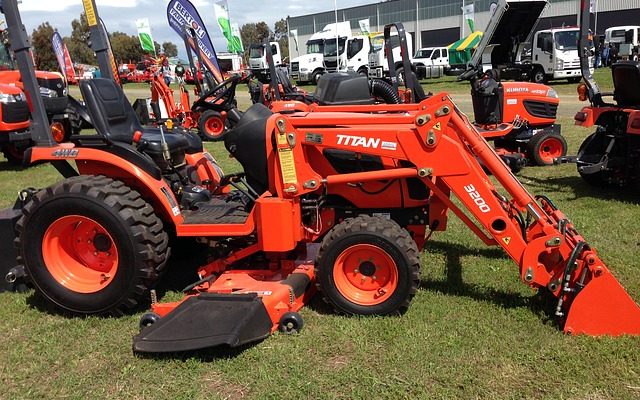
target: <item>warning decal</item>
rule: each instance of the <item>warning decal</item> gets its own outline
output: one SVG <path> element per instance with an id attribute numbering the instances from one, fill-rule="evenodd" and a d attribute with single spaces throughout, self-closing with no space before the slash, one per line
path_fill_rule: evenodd
<path id="1" fill-rule="evenodd" d="M 83 3 L 87 19 L 88 25 L 91 26 L 96 26 L 98 23 L 95 11 L 93 0 L 83 0 Z"/>
<path id="2" fill-rule="evenodd" d="M 293 154 L 293 150 L 290 148 L 278 148 L 281 172 L 283 179 L 284 183 L 297 183 L 297 176 Z"/>

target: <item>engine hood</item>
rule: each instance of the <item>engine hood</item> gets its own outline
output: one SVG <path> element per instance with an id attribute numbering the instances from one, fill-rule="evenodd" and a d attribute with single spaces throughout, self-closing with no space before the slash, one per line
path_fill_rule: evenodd
<path id="1" fill-rule="evenodd" d="M 317 53 L 310 53 L 312 54 L 307 54 L 299 56 L 291 60 L 292 63 L 297 62 L 301 64 L 306 64 L 315 62 L 318 63 L 322 62 L 323 58 L 323 54 Z"/>

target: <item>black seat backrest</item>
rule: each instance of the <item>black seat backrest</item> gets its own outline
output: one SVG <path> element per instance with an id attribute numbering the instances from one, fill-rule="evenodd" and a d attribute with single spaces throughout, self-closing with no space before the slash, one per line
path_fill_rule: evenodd
<path id="1" fill-rule="evenodd" d="M 121 87 L 112 80 L 98 78 L 89 80 L 81 80 L 79 86 L 92 122 L 98 134 L 102 135 L 113 141 L 131 144 L 133 140 L 133 135 L 135 131 L 142 131 L 142 127 L 133 108 L 124 93 Z"/>
<path id="2" fill-rule="evenodd" d="M 640 63 L 637 61 L 621 61 L 612 65 L 612 71 L 614 87 L 614 97 L 618 105 L 624 107 L 640 107 Z"/>
<path id="3" fill-rule="evenodd" d="M 224 141 L 226 148 L 240 163 L 243 167 L 249 185 L 257 192 L 261 194 L 269 189 L 268 164 L 267 160 L 266 145 L 267 138 L 266 129 L 266 125 L 267 121 L 273 114 L 270 109 L 259 103 L 253 105 L 245 112 L 237 125 L 226 133 Z"/>

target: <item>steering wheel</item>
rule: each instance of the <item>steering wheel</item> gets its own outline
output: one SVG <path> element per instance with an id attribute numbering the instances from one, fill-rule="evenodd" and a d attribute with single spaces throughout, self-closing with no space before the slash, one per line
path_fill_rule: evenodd
<path id="1" fill-rule="evenodd" d="M 204 105 L 205 103 L 218 104 L 218 101 L 224 98 L 224 101 L 218 105 L 223 106 L 228 105 L 235 97 L 235 91 L 238 84 L 244 79 L 240 74 L 235 74 L 204 93 L 199 100 L 194 103 L 194 106 Z M 216 97 L 212 100 L 207 100 L 214 96 Z"/>

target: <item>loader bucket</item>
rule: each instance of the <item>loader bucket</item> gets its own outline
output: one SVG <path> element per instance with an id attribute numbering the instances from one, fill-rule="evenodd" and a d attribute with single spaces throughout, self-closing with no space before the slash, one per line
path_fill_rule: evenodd
<path id="1" fill-rule="evenodd" d="M 576 296 L 570 307 L 564 327 L 564 332 L 573 335 L 584 334 L 592 336 L 606 335 L 610 336 L 631 335 L 640 335 L 640 308 L 616 279 L 609 271 L 605 270 L 599 275 L 595 275 Z"/>
<path id="2" fill-rule="evenodd" d="M 159 321 L 143 329 L 140 334 L 134 337 L 133 346 L 133 351 L 140 353 L 167 353 L 196 350 L 224 345 L 235 347 L 266 338 L 271 332 L 273 325 L 261 298 L 254 294 L 220 294 L 205 293 L 189 298 Z"/>

